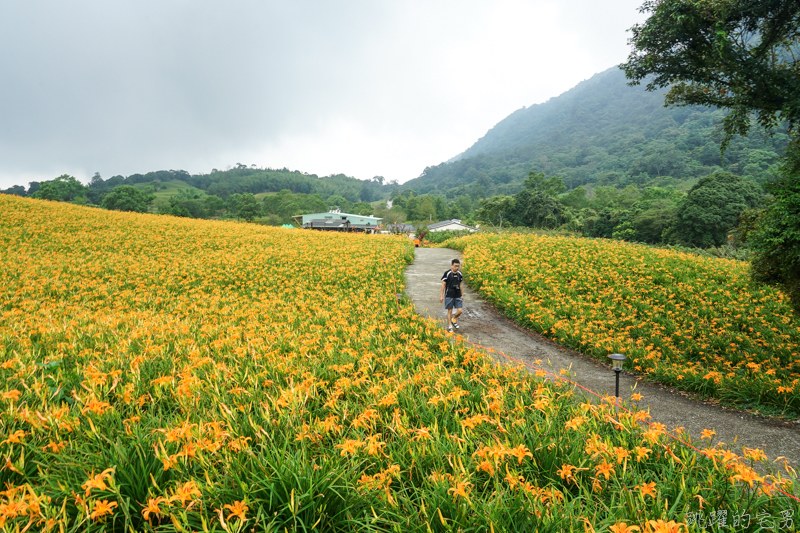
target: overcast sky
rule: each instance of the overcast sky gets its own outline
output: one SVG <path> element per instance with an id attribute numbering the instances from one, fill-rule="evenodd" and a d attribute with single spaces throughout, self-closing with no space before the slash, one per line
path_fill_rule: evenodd
<path id="1" fill-rule="evenodd" d="M 320 175 L 343 173 L 363 180 L 378 175 L 403 182 L 465 150 L 503 118 L 520 107 L 543 102 L 627 58 L 627 29 L 644 18 L 637 10 L 642 0 L 505 1 L 291 0 L 277 2 L 250 0 L 0 1 L 0 188 L 53 178 L 66 172 L 85 182 L 97 171 L 105 178 L 163 169 L 183 169 L 196 174 L 241 164 L 293 169 Z"/>

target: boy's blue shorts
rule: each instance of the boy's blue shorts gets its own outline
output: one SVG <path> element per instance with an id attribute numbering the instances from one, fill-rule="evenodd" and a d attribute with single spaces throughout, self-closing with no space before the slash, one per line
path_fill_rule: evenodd
<path id="1" fill-rule="evenodd" d="M 445 309 L 459 309 L 463 308 L 463 297 L 453 298 L 445 297 L 444 304 L 445 302 Z"/>

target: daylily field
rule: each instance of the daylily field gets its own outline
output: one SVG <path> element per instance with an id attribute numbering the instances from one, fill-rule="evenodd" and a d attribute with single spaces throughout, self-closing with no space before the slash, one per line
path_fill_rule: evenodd
<path id="1" fill-rule="evenodd" d="M 763 524 L 786 531 L 800 520 L 800 506 L 791 466 L 765 458 L 760 450 L 719 447 L 712 434 L 682 437 L 704 451 L 694 452 L 633 406 L 618 412 L 608 402 L 582 403 L 567 385 L 515 367 L 500 365 L 444 332 L 438 324 L 416 315 L 410 302 L 394 297 L 403 288 L 403 271 L 413 252 L 406 239 L 278 229 L 246 224 L 121 213 L 0 195 L 0 531 L 229 531 L 444 531 L 483 532 L 638 531 L 763 530 Z M 472 278 L 480 273 L 478 256 L 503 257 L 495 243 L 476 240 L 465 249 Z M 760 371 L 791 387 L 795 367 L 753 358 Z M 769 337 L 759 328 L 760 341 L 796 352 L 796 337 Z M 654 367 L 667 351 L 656 343 L 642 347 Z M 652 297 L 632 285 L 625 301 L 633 306 Z M 597 354 L 618 348 L 613 338 L 598 337 Z M 708 279 L 707 291 L 728 290 L 722 280 Z M 565 332 L 569 321 L 561 317 L 547 328 Z M 586 311 L 574 305 L 571 318 L 577 322 Z M 752 306 L 774 309 L 754 296 Z M 679 275 L 665 268 L 652 277 Z M 695 310 L 684 302 L 681 314 Z"/>
<path id="2" fill-rule="evenodd" d="M 626 368 L 657 381 L 740 407 L 757 409 L 774 415 L 800 416 L 800 319 L 793 313 L 786 295 L 775 289 L 751 282 L 746 262 L 697 256 L 622 242 L 536 235 L 481 235 L 447 242 L 463 251 L 471 285 L 516 321 L 579 351 L 603 359 L 614 352 L 627 355 Z"/>

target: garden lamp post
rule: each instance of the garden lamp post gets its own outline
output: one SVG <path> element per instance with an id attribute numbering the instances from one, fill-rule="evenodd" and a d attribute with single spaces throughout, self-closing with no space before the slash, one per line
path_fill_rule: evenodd
<path id="1" fill-rule="evenodd" d="M 617 402 L 619 399 L 619 379 L 620 373 L 623 368 L 623 363 L 626 359 L 626 355 L 615 353 L 608 356 L 612 361 L 612 368 L 615 372 L 616 376 L 616 382 L 615 395 L 617 398 Z"/>

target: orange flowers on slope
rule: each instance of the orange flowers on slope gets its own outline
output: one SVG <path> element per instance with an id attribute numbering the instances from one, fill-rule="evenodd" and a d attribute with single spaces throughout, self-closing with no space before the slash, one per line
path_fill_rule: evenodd
<path id="1" fill-rule="evenodd" d="M 452 241 L 464 253 L 467 277 L 483 296 L 503 307 L 518 322 L 577 350 L 602 358 L 615 351 L 627 355 L 631 369 L 667 384 L 709 396 L 723 395 L 727 398 L 748 403 L 754 396 L 769 404 L 800 413 L 800 320 L 792 311 L 786 296 L 775 289 L 751 284 L 744 262 L 706 258 L 622 242 L 536 235 L 473 235 Z"/>
<path id="2" fill-rule="evenodd" d="M 255 225 L 120 213 L 0 196 L 0 238 L 6 247 L 0 257 L 0 405 L 5 426 L 0 461 L 3 476 L 21 484 L 0 489 L 0 518 L 7 529 L 44 528 L 69 530 L 82 527 L 74 521 L 112 519 L 118 528 L 135 529 L 146 520 L 154 530 L 192 529 L 217 521 L 234 529 L 262 516 L 280 530 L 314 525 L 318 530 L 358 528 L 360 517 L 331 514 L 355 501 L 378 529 L 424 531 L 435 521 L 452 528 L 480 527 L 490 530 L 493 516 L 529 517 L 543 528 L 578 527 L 591 516 L 611 525 L 631 514 L 604 504 L 608 493 L 637 485 L 658 512 L 666 504 L 660 490 L 647 490 L 646 482 L 680 474 L 705 480 L 717 470 L 706 460 L 676 462 L 660 444 L 643 449 L 642 414 L 616 418 L 608 404 L 581 403 L 569 389 L 542 381 L 518 368 L 495 364 L 480 352 L 451 339 L 436 324 L 416 314 L 406 300 L 398 310 L 395 282 L 402 291 L 402 270 L 412 256 L 403 238 L 283 230 Z M 747 469 L 737 479 L 713 478 L 728 502 L 749 489 Z M 114 497 L 123 482 L 136 484 L 141 500 Z M 620 333 L 608 332 L 595 340 L 600 346 L 619 341 Z M 519 287 L 514 308 L 532 314 Z M 557 333 L 570 330 L 569 320 L 558 319 L 550 325 Z M 643 509 L 640 525 L 661 515 Z M 443 499 L 455 501 L 453 513 L 436 504 Z M 754 493 L 765 499 L 770 491 L 762 482 Z M 733 454 L 726 461 L 732 466 L 749 459 Z M 756 462 L 764 461 L 756 452 L 744 452 Z M 633 324 L 642 329 L 652 325 L 644 319 Z M 660 347 L 641 346 L 650 356 Z M 679 342 L 691 332 L 681 329 Z"/>

